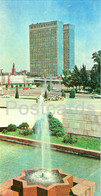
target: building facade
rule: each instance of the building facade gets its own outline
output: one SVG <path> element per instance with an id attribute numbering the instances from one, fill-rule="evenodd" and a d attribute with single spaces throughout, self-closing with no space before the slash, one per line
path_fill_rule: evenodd
<path id="1" fill-rule="evenodd" d="M 71 70 L 75 67 L 74 66 L 75 61 L 74 63 L 75 58 L 74 49 L 75 48 L 74 43 L 75 43 L 74 38 L 74 25 L 67 24 L 63 25 L 63 46 L 64 62 L 64 70 L 67 70 L 69 74 L 69 70 Z"/>
<path id="2" fill-rule="evenodd" d="M 74 29 L 72 25 L 63 25 L 63 23 L 58 21 L 52 21 L 54 22 L 39 23 L 30 25 L 29 27 L 30 47 L 30 72 L 32 76 L 42 76 L 44 75 L 44 71 L 46 71 L 48 77 L 49 76 L 58 76 L 62 75 L 64 69 L 68 69 L 74 66 L 73 64 L 74 60 L 74 47 L 73 49 L 74 43 Z M 71 32 L 71 36 L 69 35 Z M 73 36 L 73 41 L 72 39 Z M 72 54 L 69 53 L 71 52 Z"/>

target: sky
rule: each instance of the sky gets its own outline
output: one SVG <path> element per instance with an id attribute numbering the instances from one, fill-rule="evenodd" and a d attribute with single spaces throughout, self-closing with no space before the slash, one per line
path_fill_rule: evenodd
<path id="1" fill-rule="evenodd" d="M 75 64 L 80 68 L 84 63 L 88 69 L 93 66 L 92 53 L 93 53 L 101 49 L 101 0 L 0 0 L 0 68 L 2 68 L 4 72 L 11 72 L 12 66 L 14 62 L 17 71 L 24 70 L 22 69 L 30 70 L 29 42 L 29 25 L 33 23 L 38 23 L 43 22 L 54 21 L 56 20 L 61 21 L 65 24 L 71 24 L 75 25 Z"/>

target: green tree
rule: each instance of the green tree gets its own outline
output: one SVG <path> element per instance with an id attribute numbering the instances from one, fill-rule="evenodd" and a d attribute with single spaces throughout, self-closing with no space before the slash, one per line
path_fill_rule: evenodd
<path id="1" fill-rule="evenodd" d="M 62 80 L 61 84 L 64 84 L 67 88 L 70 87 L 71 87 L 71 72 L 68 76 L 68 74 L 67 70 L 64 70 L 63 73 Z"/>
<path id="2" fill-rule="evenodd" d="M 45 91 L 44 98 L 48 99 L 46 98 L 48 98 L 47 91 Z"/>
<path id="3" fill-rule="evenodd" d="M 85 64 L 84 66 L 83 64 L 81 70 L 80 68 L 80 72 L 82 83 L 82 84 L 84 91 L 86 86 L 87 88 L 89 81 L 89 79 L 88 74 L 86 68 Z"/>
<path id="4" fill-rule="evenodd" d="M 47 88 L 48 90 L 49 92 L 50 90 L 50 83 L 49 83 Z"/>
<path id="5" fill-rule="evenodd" d="M 93 69 L 94 68 L 92 68 L 90 76 L 90 81 L 89 85 L 91 89 L 91 91 L 92 91 L 97 88 L 100 88 L 100 75 L 98 71 Z"/>
<path id="6" fill-rule="evenodd" d="M 63 124 L 56 118 L 51 114 L 53 113 L 49 113 L 48 115 L 49 127 L 51 134 L 52 135 L 59 137 L 63 136 L 65 132 L 64 129 Z"/>
<path id="7" fill-rule="evenodd" d="M 80 92 L 80 87 L 82 84 L 82 80 L 80 71 L 77 67 L 76 64 L 71 74 L 71 86 L 76 87 L 76 91 L 77 93 L 77 88 L 79 85 L 79 90 Z"/>
<path id="8" fill-rule="evenodd" d="M 30 72 L 26 72 L 28 73 L 25 75 L 30 76 Z"/>
<path id="9" fill-rule="evenodd" d="M 101 50 L 99 50 L 99 51 L 92 54 L 92 59 L 94 60 L 94 64 L 93 69 L 96 69 L 100 74 L 101 68 Z"/>
<path id="10" fill-rule="evenodd" d="M 94 60 L 94 64 L 92 68 L 90 76 L 90 80 L 89 85 L 91 89 L 92 92 L 93 90 L 96 91 L 95 89 L 97 89 L 98 92 L 98 88 L 100 92 L 100 87 L 101 83 L 100 85 L 101 77 L 100 79 L 101 75 L 100 77 L 101 65 L 101 50 L 99 50 L 99 51 L 92 54 L 92 59 Z"/>
<path id="11" fill-rule="evenodd" d="M 70 92 L 69 98 L 75 98 L 75 89 L 73 87 L 72 90 Z"/>
<path id="12" fill-rule="evenodd" d="M 18 87 L 17 85 L 16 87 L 16 91 L 15 98 L 19 98 Z"/>

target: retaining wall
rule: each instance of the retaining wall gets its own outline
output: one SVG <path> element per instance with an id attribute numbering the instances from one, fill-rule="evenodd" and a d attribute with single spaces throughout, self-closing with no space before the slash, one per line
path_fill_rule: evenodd
<path id="1" fill-rule="evenodd" d="M 100 137 L 101 123 L 100 124 L 101 120 L 101 117 L 100 113 L 101 115 L 100 109 L 99 111 L 97 110 L 93 112 L 94 111 L 87 110 L 83 110 L 83 111 L 79 109 L 80 110 L 71 109 L 71 110 L 67 108 L 65 114 L 61 115 L 62 116 L 58 115 L 56 116 L 62 122 L 66 132 L 72 132 L 72 133 L 84 135 L 89 136 Z"/>

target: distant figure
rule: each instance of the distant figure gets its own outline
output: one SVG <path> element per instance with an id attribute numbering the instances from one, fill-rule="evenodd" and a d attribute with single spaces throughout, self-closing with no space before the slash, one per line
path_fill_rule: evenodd
<path id="1" fill-rule="evenodd" d="M 36 99 L 36 103 L 38 104 L 38 96 Z"/>

